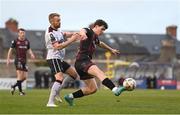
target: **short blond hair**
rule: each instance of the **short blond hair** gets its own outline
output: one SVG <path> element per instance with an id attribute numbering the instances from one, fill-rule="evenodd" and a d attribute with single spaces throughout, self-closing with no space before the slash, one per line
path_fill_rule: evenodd
<path id="1" fill-rule="evenodd" d="M 49 15 L 49 21 L 50 23 L 52 19 L 56 16 L 60 17 L 60 14 L 56 13 L 52 13 L 50 14 Z"/>

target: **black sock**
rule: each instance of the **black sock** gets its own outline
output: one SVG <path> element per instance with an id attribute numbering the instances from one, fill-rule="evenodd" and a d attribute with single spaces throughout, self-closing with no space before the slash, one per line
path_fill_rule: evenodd
<path id="1" fill-rule="evenodd" d="M 72 94 L 74 98 L 79 98 L 84 96 L 84 95 L 81 89 L 73 93 Z"/>
<path id="2" fill-rule="evenodd" d="M 18 82 L 17 80 L 16 84 L 15 84 L 11 87 L 16 88 L 14 87 L 18 86 Z"/>
<path id="3" fill-rule="evenodd" d="M 112 90 L 115 86 L 113 82 L 108 78 L 105 78 L 102 82 L 102 84 L 106 86 L 107 87 Z"/>
<path id="4" fill-rule="evenodd" d="M 76 80 L 76 78 L 72 76 L 69 76 L 74 80 Z"/>
<path id="5" fill-rule="evenodd" d="M 58 80 L 54 80 L 57 82 L 61 84 L 62 84 L 62 81 Z"/>
<path id="6" fill-rule="evenodd" d="M 22 84 L 21 86 L 22 82 L 23 81 L 19 80 L 17 82 L 19 90 L 19 92 L 22 92 Z"/>

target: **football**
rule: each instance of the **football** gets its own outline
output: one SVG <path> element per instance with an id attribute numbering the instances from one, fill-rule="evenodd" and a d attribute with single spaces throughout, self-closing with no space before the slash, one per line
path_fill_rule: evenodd
<path id="1" fill-rule="evenodd" d="M 132 78 L 126 78 L 123 82 L 123 86 L 127 89 L 125 90 L 131 91 L 135 89 L 136 87 L 136 81 Z"/>

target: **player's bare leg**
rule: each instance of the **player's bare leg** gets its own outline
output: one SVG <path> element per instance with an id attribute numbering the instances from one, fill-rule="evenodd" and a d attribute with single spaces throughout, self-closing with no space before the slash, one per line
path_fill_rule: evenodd
<path id="1" fill-rule="evenodd" d="M 88 73 L 98 78 L 99 78 L 103 85 L 110 89 L 116 96 L 119 96 L 122 92 L 126 90 L 124 87 L 116 87 L 112 81 L 110 79 L 106 78 L 104 72 L 99 69 L 96 65 L 92 65 L 88 70 Z"/>
<path id="2" fill-rule="evenodd" d="M 65 73 L 68 75 L 70 75 L 65 77 L 59 90 L 60 91 L 56 93 L 58 94 L 55 96 L 56 101 L 59 101 L 57 102 L 62 103 L 62 100 L 59 92 L 62 90 L 69 81 L 73 81 L 78 78 L 78 75 L 76 71 L 75 72 L 75 68 L 71 67 L 69 67 L 66 71 Z"/>
<path id="3" fill-rule="evenodd" d="M 86 80 L 83 80 L 85 84 L 85 85 L 86 86 L 81 89 L 71 94 L 65 95 L 65 97 L 64 97 L 66 101 L 67 103 L 68 101 L 69 106 L 73 106 L 75 104 L 73 102 L 74 98 L 79 98 L 87 95 L 94 94 L 97 90 L 97 86 L 96 82 L 94 78 Z"/>
<path id="4" fill-rule="evenodd" d="M 64 97 L 66 101 L 67 101 L 70 106 L 73 106 L 73 102 L 74 98 L 78 98 L 83 97 L 83 96 L 92 94 L 96 92 L 97 88 L 97 86 L 94 78 L 92 79 L 84 80 L 86 85 L 84 88 L 77 91 L 71 94 L 65 95 L 65 97 Z M 112 82 L 112 81 L 107 78 L 105 78 L 105 74 L 95 65 L 93 65 L 88 69 L 88 73 L 91 75 L 95 76 L 101 80 L 102 84 L 106 86 L 107 88 L 111 89 L 113 93 L 117 96 L 118 96 L 126 89 L 123 87 L 116 87 Z"/>
<path id="5" fill-rule="evenodd" d="M 69 75 L 71 78 L 76 79 L 78 78 L 78 75 L 74 67 L 69 67 L 66 71 L 65 73 Z"/>
<path id="6" fill-rule="evenodd" d="M 24 94 L 25 96 L 25 92 L 22 91 L 22 84 L 27 78 L 27 72 L 25 71 L 21 71 L 20 74 L 20 80 L 21 78 L 20 82 L 21 80 L 19 87 L 19 95 L 23 96 Z"/>
<path id="7" fill-rule="evenodd" d="M 95 80 L 95 78 L 91 78 L 93 79 L 83 80 L 86 86 L 82 88 L 83 94 L 85 95 L 89 95 L 95 93 L 97 90 L 98 89 L 97 84 Z"/>
<path id="8" fill-rule="evenodd" d="M 22 84 L 21 86 L 22 82 L 26 79 L 26 77 L 23 72 L 25 71 L 16 70 L 17 76 L 17 83 L 11 86 L 11 94 L 14 95 L 15 89 L 17 85 L 19 90 L 19 95 L 23 95 L 26 93 L 22 92 Z"/>

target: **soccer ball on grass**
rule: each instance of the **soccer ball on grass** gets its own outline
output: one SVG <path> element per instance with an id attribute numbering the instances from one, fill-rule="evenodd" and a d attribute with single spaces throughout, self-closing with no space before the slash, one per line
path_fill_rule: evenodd
<path id="1" fill-rule="evenodd" d="M 127 91 L 131 91 L 135 89 L 136 87 L 136 81 L 132 78 L 127 78 L 123 81 L 123 85 Z"/>

